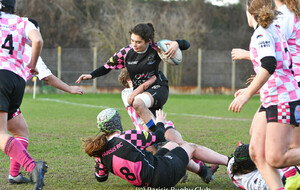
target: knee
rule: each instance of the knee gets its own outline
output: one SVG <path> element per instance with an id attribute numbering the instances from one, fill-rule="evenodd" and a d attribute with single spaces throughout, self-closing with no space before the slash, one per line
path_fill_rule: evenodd
<path id="1" fill-rule="evenodd" d="M 271 167 L 276 168 L 280 168 L 284 166 L 284 156 L 280 154 L 276 153 L 270 153 L 266 152 L 266 161 Z"/>
<path id="2" fill-rule="evenodd" d="M 264 154 L 261 149 L 260 149 L 255 145 L 250 144 L 249 149 L 249 154 L 252 161 L 256 164 L 260 162 L 262 160 L 264 160 Z"/>
<path id="3" fill-rule="evenodd" d="M 135 110 L 138 111 L 144 108 L 145 107 L 145 103 L 140 99 L 137 98 L 136 100 L 135 98 L 132 105 Z"/>

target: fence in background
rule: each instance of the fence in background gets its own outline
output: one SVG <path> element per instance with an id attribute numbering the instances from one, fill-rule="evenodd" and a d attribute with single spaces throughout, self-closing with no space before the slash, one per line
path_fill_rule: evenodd
<path id="1" fill-rule="evenodd" d="M 251 61 L 242 61 L 232 62 L 230 51 L 221 51 L 198 49 L 191 49 L 183 52 L 183 61 L 181 65 L 177 66 L 173 66 L 162 64 L 160 70 L 162 70 L 169 79 L 170 87 L 170 93 L 191 94 L 217 94 L 232 94 L 237 89 L 245 87 L 245 81 L 253 72 Z M 84 73 L 89 73 L 100 66 L 104 64 L 111 55 L 102 55 L 98 48 L 85 49 L 81 48 L 63 48 L 59 47 L 56 49 L 43 49 L 41 56 L 44 61 L 53 74 L 65 82 L 70 85 L 75 85 L 75 82 L 80 75 Z M 84 90 L 86 92 L 119 92 L 122 88 L 117 79 L 120 72 L 121 71 L 115 70 L 104 76 L 88 81 L 82 81 L 80 85 Z M 39 91 L 40 93 L 44 91 L 49 92 L 56 92 L 56 90 L 46 85 L 41 81 L 38 81 Z M 172 79 L 177 77 L 181 78 L 179 85 L 172 85 Z M 33 85 L 33 81 L 28 81 L 27 88 L 27 93 L 31 90 Z M 181 73 L 180 76 L 172 76 L 172 73 Z M 180 72 L 172 72 L 175 70 L 180 70 Z"/>

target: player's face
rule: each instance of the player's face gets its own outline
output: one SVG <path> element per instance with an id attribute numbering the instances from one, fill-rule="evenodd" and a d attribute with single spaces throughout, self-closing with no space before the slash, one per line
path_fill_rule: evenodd
<path id="1" fill-rule="evenodd" d="M 247 7 L 247 11 L 246 12 L 248 24 L 250 27 L 253 27 L 252 18 L 253 16 L 249 13 L 248 9 L 248 5 Z"/>
<path id="2" fill-rule="evenodd" d="M 133 33 L 131 35 L 131 43 L 135 52 L 142 52 L 146 49 L 147 45 L 149 42 L 146 43 L 145 40 L 142 39 L 141 36 L 137 35 Z"/>

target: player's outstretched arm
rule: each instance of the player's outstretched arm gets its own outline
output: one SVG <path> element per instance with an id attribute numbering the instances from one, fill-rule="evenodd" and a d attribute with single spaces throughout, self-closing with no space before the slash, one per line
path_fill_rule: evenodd
<path id="1" fill-rule="evenodd" d="M 90 74 L 82 74 L 76 81 L 75 83 L 79 84 L 81 81 L 82 80 L 91 80 L 92 79 L 92 75 Z"/>
<path id="2" fill-rule="evenodd" d="M 238 60 L 250 60 L 250 52 L 246 50 L 238 48 L 233 48 L 235 49 L 232 49 L 231 53 L 232 59 L 233 61 Z"/>
<path id="3" fill-rule="evenodd" d="M 83 94 L 83 91 L 80 87 L 76 86 L 70 86 L 62 81 L 60 79 L 53 75 L 49 75 L 51 76 L 48 76 L 43 79 L 42 80 L 46 83 L 56 88 L 72 94 Z"/>

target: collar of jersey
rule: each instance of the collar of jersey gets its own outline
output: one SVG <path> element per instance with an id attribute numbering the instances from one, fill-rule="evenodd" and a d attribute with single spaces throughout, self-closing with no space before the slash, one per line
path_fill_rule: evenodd
<path id="1" fill-rule="evenodd" d="M 137 52 L 138 54 L 142 54 L 146 52 L 147 51 L 149 47 L 149 42 L 146 48 L 143 52 Z"/>

